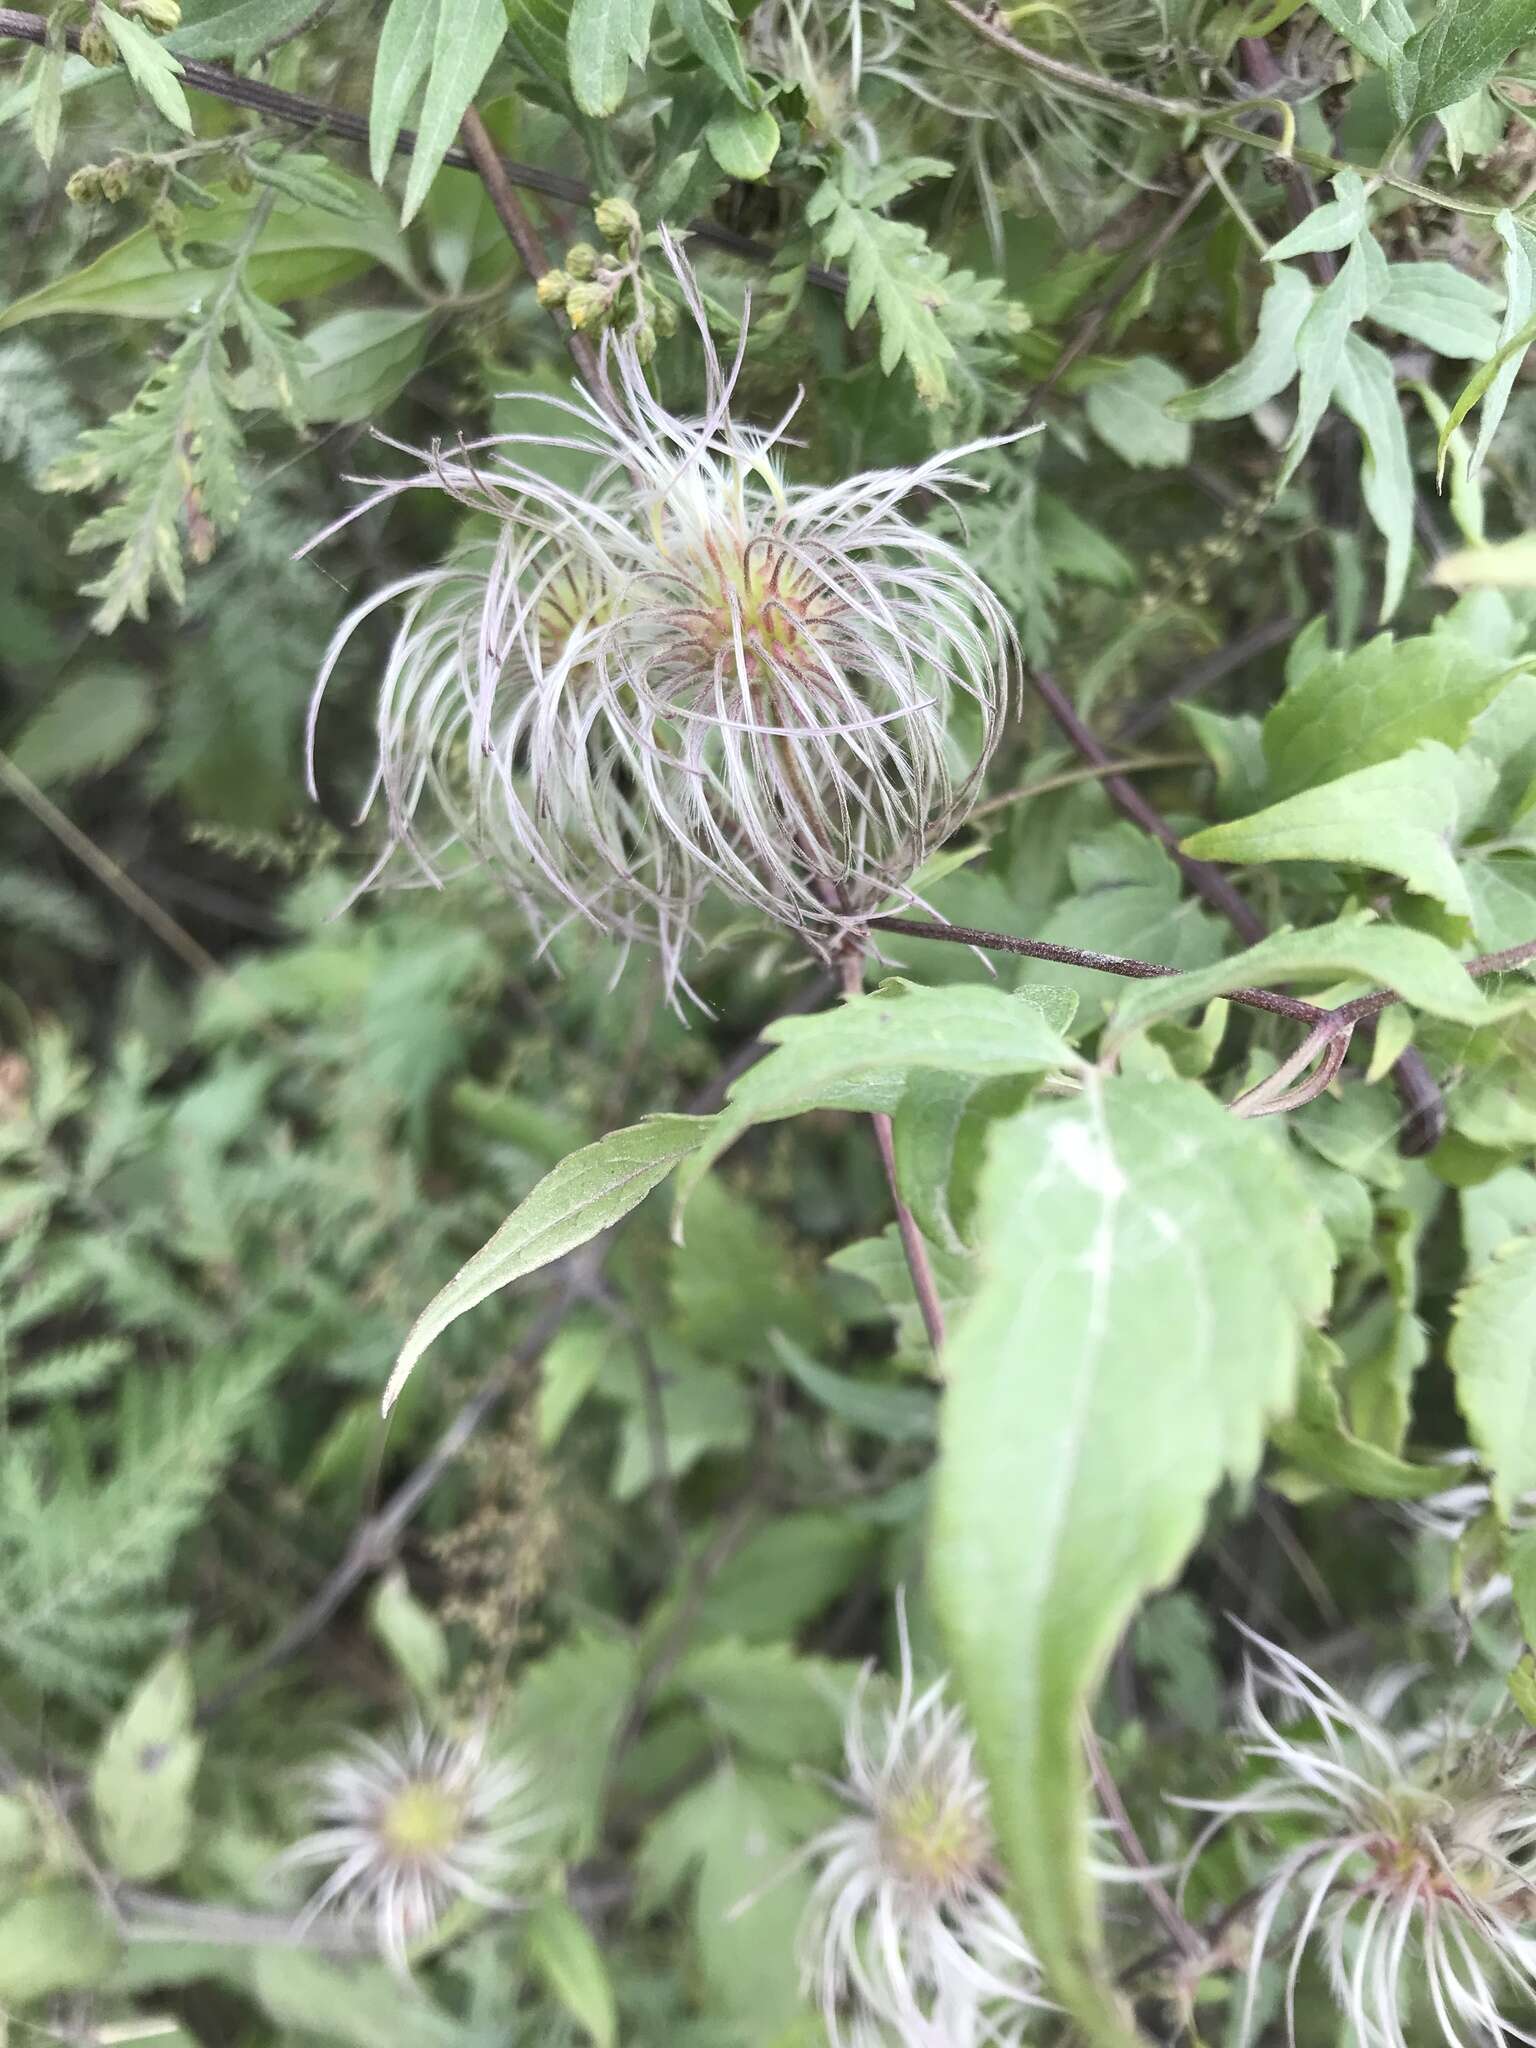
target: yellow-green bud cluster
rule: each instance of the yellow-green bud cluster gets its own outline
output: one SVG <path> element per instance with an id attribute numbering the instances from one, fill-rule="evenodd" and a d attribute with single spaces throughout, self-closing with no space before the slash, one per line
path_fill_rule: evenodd
<path id="1" fill-rule="evenodd" d="M 117 46 L 106 28 L 94 15 L 81 32 L 79 48 L 80 55 L 95 68 L 109 68 L 118 62 Z"/>
<path id="2" fill-rule="evenodd" d="M 137 18 L 152 34 L 163 35 L 171 33 L 181 24 L 182 10 L 178 0 L 124 0 L 123 12 Z"/>
<path id="3" fill-rule="evenodd" d="M 66 185 L 66 196 L 73 204 L 86 205 L 102 201 L 114 205 L 128 195 L 138 181 L 141 167 L 138 161 L 132 158 L 118 156 L 105 165 L 85 164 L 73 173 Z"/>
<path id="4" fill-rule="evenodd" d="M 594 211 L 595 224 L 601 237 L 616 249 L 632 249 L 639 238 L 642 224 L 638 213 L 630 201 L 620 197 L 610 197 L 597 202 Z"/>

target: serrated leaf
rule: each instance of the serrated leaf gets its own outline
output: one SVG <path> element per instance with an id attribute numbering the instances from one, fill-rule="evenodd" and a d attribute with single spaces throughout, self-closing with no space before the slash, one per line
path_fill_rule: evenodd
<path id="1" fill-rule="evenodd" d="M 418 1317 L 398 1355 L 382 1404 L 387 1414 L 417 1361 L 442 1332 L 471 1308 L 511 1282 L 567 1254 L 623 1218 L 707 1138 L 711 1119 L 659 1115 L 644 1123 L 618 1130 L 570 1155 L 544 1177 L 483 1248 L 467 1262 Z"/>
<path id="2" fill-rule="evenodd" d="M 1089 1080 L 1078 1102 L 1038 1104 L 995 1130 L 981 1189 L 982 1285 L 948 1345 L 930 1580 L 991 1787 L 993 1820 L 1047 1984 L 1098 2043 L 1130 2043 L 1136 2034 L 1108 1984 L 1095 1911 L 1080 1717 L 1140 1596 L 1172 1579 L 1199 1536 L 1207 1502 L 1221 1481 L 1254 1473 L 1269 1425 L 1291 1406 L 1305 1330 L 1328 1303 L 1332 1254 L 1327 1234 L 1285 1152 L 1255 1125 L 1232 1120 L 1198 1084 Z"/>
<path id="3" fill-rule="evenodd" d="M 654 0 L 574 0 L 568 25 L 567 54 L 571 91 L 580 110 L 597 118 L 616 112 L 624 97 L 631 62 L 644 66 L 649 50 Z"/>
<path id="4" fill-rule="evenodd" d="M 1077 1057 L 1034 1004 L 994 988 L 974 986 L 928 988 L 892 978 L 877 992 L 848 999 L 838 1009 L 809 1017 L 780 1019 L 763 1033 L 775 1048 L 733 1086 L 727 1103 L 678 1181 L 676 1209 L 679 1216 L 694 1188 L 716 1159 L 751 1126 L 818 1108 L 894 1111 L 912 1071 L 929 1068 L 979 1075 L 1019 1074 L 1077 1065 Z"/>
<path id="5" fill-rule="evenodd" d="M 182 66 L 144 26 L 123 16 L 105 4 L 97 4 L 96 16 L 109 34 L 133 82 L 168 121 L 188 135 L 194 131 L 191 115 L 180 81 Z"/>
<path id="6" fill-rule="evenodd" d="M 1425 25 L 1407 41 L 1404 56 L 1417 74 L 1410 119 L 1417 119 L 1440 112 L 1478 90 L 1503 69 L 1512 52 L 1536 36 L 1536 0 L 1439 0 Z"/>
<path id="7" fill-rule="evenodd" d="M 174 1871 L 186 1852 L 193 1821 L 191 1797 L 202 1752 L 202 1739 L 193 1732 L 194 1693 L 185 1653 L 173 1650 L 150 1672 L 106 1735 L 91 1772 L 91 1795 L 102 1854 L 120 1877 L 141 1883 Z"/>
<path id="8" fill-rule="evenodd" d="M 154 710 L 142 671 L 126 667 L 90 669 L 58 690 L 29 720 L 9 749 L 14 764 L 39 786 L 84 778 L 115 766 L 133 752 L 153 724 Z"/>
<path id="9" fill-rule="evenodd" d="M 669 18 L 692 52 L 743 107 L 754 110 L 761 104 L 761 95 L 746 72 L 736 20 L 725 0 L 665 0 Z"/>
<path id="10" fill-rule="evenodd" d="M 1501 1012 L 1486 999 L 1450 948 L 1428 935 L 1399 926 L 1355 920 L 1308 930 L 1276 933 L 1241 953 L 1176 977 L 1136 984 L 1118 1000 L 1105 1031 L 1105 1050 L 1113 1050 L 1163 1018 L 1205 1004 L 1238 988 L 1280 985 L 1300 979 L 1331 983 L 1355 977 L 1370 985 L 1391 989 L 1408 1003 L 1429 1013 L 1473 1025 L 1494 1021 Z"/>
<path id="11" fill-rule="evenodd" d="M 604 1958 L 586 1925 L 564 1900 L 549 1895 L 536 1902 L 523 1925 L 524 1948 L 535 1971 L 559 2003 L 598 2048 L 615 2048 L 618 2020 L 614 1991 Z"/>
<path id="12" fill-rule="evenodd" d="M 502 0 L 455 0 L 441 7 L 436 24 L 431 69 L 425 91 L 401 214 L 402 227 L 415 216 L 458 133 L 460 123 L 485 78 L 506 34 L 506 16 Z"/>
<path id="13" fill-rule="evenodd" d="M 1124 461 L 1135 467 L 1171 468 L 1183 466 L 1191 457 L 1191 430 L 1178 414 L 1169 410 L 1188 390 L 1186 378 L 1172 365 L 1154 356 L 1140 356 L 1125 364 L 1111 376 L 1094 383 L 1086 393 L 1085 408 L 1088 421 L 1101 440 Z"/>
<path id="14" fill-rule="evenodd" d="M 1451 849 L 1460 821 L 1463 799 L 1454 754 L 1438 742 L 1424 742 L 1404 755 L 1300 793 L 1248 817 L 1204 828 L 1183 842 L 1183 850 L 1197 858 L 1246 864 L 1290 860 L 1322 860 L 1396 875 L 1414 892 L 1437 899 L 1454 915 L 1468 915 L 1471 907 L 1466 885 Z"/>
<path id="15" fill-rule="evenodd" d="M 750 182 L 763 179 L 771 168 L 779 146 L 780 134 L 778 123 L 771 111 L 764 108 L 751 112 L 741 109 L 733 109 L 713 119 L 705 130 L 706 143 L 719 166 L 731 177 Z"/>
<path id="16" fill-rule="evenodd" d="M 369 118 L 369 169 L 376 184 L 382 184 L 390 168 L 402 126 L 413 97 L 430 65 L 439 23 L 440 0 L 392 0 L 380 34 L 374 65 Z"/>
<path id="17" fill-rule="evenodd" d="M 1454 748 L 1464 743 L 1476 714 L 1491 702 L 1514 671 L 1507 662 L 1484 653 L 1447 626 L 1399 641 L 1384 633 L 1349 654 L 1330 653 L 1290 684 L 1263 723 L 1263 746 L 1274 796 L 1282 797 L 1396 757 L 1423 740 L 1436 740 Z"/>
<path id="18" fill-rule="evenodd" d="M 911 370 L 921 402 L 933 408 L 949 398 L 949 369 L 957 353 L 936 311 L 946 298 L 947 261 L 931 249 L 921 229 L 912 223 L 892 220 L 880 213 L 862 191 L 852 197 L 828 176 L 813 195 L 805 210 L 808 222 L 819 229 L 819 248 L 830 262 L 846 264 L 849 282 L 845 305 L 847 324 L 855 327 L 873 304 L 880 327 L 880 365 L 888 376 L 904 361 Z"/>
<path id="19" fill-rule="evenodd" d="M 1494 1504 L 1507 1522 L 1521 1496 L 1536 1490 L 1536 1239 L 1517 1238 L 1501 1246 L 1457 1296 L 1447 1356 L 1456 1384 L 1457 1400 L 1489 1477 Z"/>
<path id="20" fill-rule="evenodd" d="M 1235 365 L 1207 385 L 1168 400 L 1167 409 L 1172 418 L 1187 420 L 1223 420 L 1244 416 L 1279 395 L 1298 374 L 1297 336 L 1313 305 L 1315 290 L 1301 270 L 1280 266 L 1262 300 L 1253 348 Z"/>

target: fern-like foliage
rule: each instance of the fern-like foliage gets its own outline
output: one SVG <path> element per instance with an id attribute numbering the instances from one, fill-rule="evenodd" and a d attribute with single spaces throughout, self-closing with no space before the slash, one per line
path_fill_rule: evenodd
<path id="1" fill-rule="evenodd" d="M 61 492 L 112 490 L 113 501 L 77 529 L 70 552 L 114 551 L 109 567 L 82 589 L 100 601 L 92 622 L 99 632 L 112 632 L 126 615 L 143 620 L 156 581 L 180 604 L 185 598 L 184 554 L 202 564 L 237 520 L 248 492 L 239 473 L 243 439 L 237 411 L 258 391 L 261 403 L 292 410 L 293 381 L 302 353 L 287 316 L 249 290 L 243 268 L 267 217 L 271 195 L 264 195 L 220 288 L 168 358 L 157 366 L 126 409 L 82 436 L 73 453 L 47 470 L 42 487 Z M 231 332 L 240 336 L 249 365 L 238 382 L 227 341 Z"/>

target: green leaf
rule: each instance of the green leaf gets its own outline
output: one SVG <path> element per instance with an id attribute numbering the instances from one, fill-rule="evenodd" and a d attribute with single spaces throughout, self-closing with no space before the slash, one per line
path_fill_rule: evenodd
<path id="1" fill-rule="evenodd" d="M 1139 1598 L 1173 1578 L 1199 1535 L 1207 1502 L 1223 1479 L 1245 1480 L 1256 1470 L 1269 1424 L 1291 1406 L 1306 1327 L 1327 1307 L 1332 1256 L 1329 1238 L 1285 1150 L 1257 1125 L 1230 1118 L 1199 1085 L 1090 1079 L 1078 1102 L 1038 1104 L 996 1129 L 981 1187 L 983 1282 L 949 1343 L 931 1562 L 935 1599 L 990 1782 L 994 1822 L 1047 1983 L 1097 2043 L 1131 2043 L 1136 2034 L 1108 1985 L 1095 1912 L 1080 1717 Z"/>
<path id="2" fill-rule="evenodd" d="M 1520 369 L 1524 349 L 1516 345 L 1523 333 L 1536 332 L 1536 241 L 1506 208 L 1496 217 L 1495 226 L 1505 247 L 1504 278 L 1506 301 L 1498 336 L 1498 348 L 1489 365 L 1493 372 L 1484 386 L 1477 435 L 1469 467 L 1473 476 L 1479 471 L 1504 413 Z M 1459 398 L 1440 439 L 1440 460 L 1443 468 L 1445 446 L 1467 409 Z"/>
<path id="3" fill-rule="evenodd" d="M 586 1925 L 563 1899 L 545 1895 L 532 1909 L 523 1926 L 524 1947 L 536 1974 L 541 1977 L 553 1996 L 598 2048 L 613 2048 L 617 2040 L 617 2006 L 605 1960 Z"/>
<path id="4" fill-rule="evenodd" d="M 403 1997 L 399 1979 L 380 1965 L 344 1964 L 289 1946 L 258 1949 L 250 1965 L 249 1988 L 266 2015 L 289 2037 L 324 2041 L 328 2048 L 473 2048 L 474 2035 L 439 2011 L 424 1994 Z"/>
<path id="5" fill-rule="evenodd" d="M 717 163 L 731 177 L 750 182 L 764 178 L 770 170 L 779 146 L 780 134 L 778 123 L 771 111 L 765 108 L 753 112 L 734 108 L 712 119 L 705 131 L 706 142 Z"/>
<path id="6" fill-rule="evenodd" d="M 1405 57 L 1417 70 L 1417 89 L 1410 109 L 1413 120 L 1437 113 L 1477 91 L 1503 69 L 1512 52 L 1536 36 L 1536 0 L 1438 0 L 1429 20 L 1406 44 Z"/>
<path id="7" fill-rule="evenodd" d="M 1405 52 L 1416 25 L 1406 0 L 1314 0 L 1317 12 L 1373 64 L 1386 73 L 1393 110 L 1400 121 L 1408 120 L 1415 90 L 1416 66 Z"/>
<path id="8" fill-rule="evenodd" d="M 175 1870 L 185 1854 L 193 1827 L 192 1794 L 203 1746 L 193 1729 L 195 1701 L 190 1671 L 184 1652 L 172 1651 L 150 1672 L 106 1735 L 91 1771 L 91 1795 L 102 1853 L 118 1875 L 135 1882 L 147 1882 Z"/>
<path id="9" fill-rule="evenodd" d="M 404 243 L 381 200 L 360 184 L 361 211 L 349 219 L 330 210 L 277 200 L 246 268 L 251 290 L 274 304 L 320 291 L 380 262 L 412 284 L 415 279 Z M 152 229 L 146 227 L 126 237 L 90 264 L 57 279 L 0 311 L 0 331 L 59 313 L 101 314 L 161 321 L 191 314 L 216 292 L 227 277 L 226 270 L 196 266 L 172 267 Z M 253 198 L 219 193 L 219 205 L 199 218 L 200 241 L 237 244 L 248 225 Z"/>
<path id="10" fill-rule="evenodd" d="M 1494 1504 L 1507 1523 L 1520 1496 L 1536 1491 L 1536 1239 L 1524 1237 L 1507 1242 L 1484 1264 L 1457 1297 L 1447 1355 L 1455 1380 L 1458 1403 L 1489 1476 Z"/>
<path id="11" fill-rule="evenodd" d="M 936 1404 L 933 1394 L 924 1388 L 854 1376 L 851 1372 L 831 1370 L 818 1364 L 799 1346 L 779 1332 L 773 1332 L 773 1347 L 784 1373 L 825 1410 L 854 1429 L 894 1442 L 927 1441 L 935 1434 Z"/>
<path id="12" fill-rule="evenodd" d="M 461 121 L 484 80 L 506 34 L 506 17 L 502 0 L 451 0 L 441 7 L 436 25 L 431 69 L 422 104 L 415 148 L 411 159 L 401 217 L 402 226 L 409 222 L 420 208 L 448 150 L 456 140 Z"/>
<path id="13" fill-rule="evenodd" d="M 413 1596 L 404 1570 L 397 1567 L 382 1576 L 368 1604 L 369 1625 L 415 1693 L 423 1701 L 435 1701 L 445 1689 L 449 1674 L 449 1650 L 441 1622 Z"/>
<path id="14" fill-rule="evenodd" d="M 1263 723 L 1263 746 L 1273 794 L 1282 798 L 1399 756 L 1423 740 L 1436 740 L 1454 748 L 1465 742 L 1473 720 L 1514 672 L 1508 662 L 1480 650 L 1446 624 L 1429 633 L 1398 641 L 1386 632 L 1348 654 L 1329 653 L 1290 683 Z"/>
<path id="15" fill-rule="evenodd" d="M 96 17 L 107 30 L 133 82 L 167 120 L 187 134 L 194 132 L 191 114 L 180 81 L 182 66 L 142 24 L 124 17 L 105 4 L 97 4 Z"/>
<path id="16" fill-rule="evenodd" d="M 567 48 L 571 0 L 505 0 L 508 41 L 526 69 L 545 85 L 555 89 L 563 102 L 569 91 Z"/>
<path id="17" fill-rule="evenodd" d="M 1192 442 L 1191 430 L 1181 417 L 1167 409 L 1188 392 L 1187 380 L 1174 366 L 1154 356 L 1139 356 L 1088 389 L 1085 405 L 1088 421 L 1105 445 L 1133 467 L 1175 468 L 1189 461 Z"/>
<path id="18" fill-rule="evenodd" d="M 768 1761 L 803 1769 L 830 1762 L 838 1747 L 848 1691 L 847 1677 L 823 1661 L 797 1657 L 786 1643 L 752 1644 L 726 1637 L 692 1650 L 676 1669 L 664 1695 L 669 1701 L 682 1697 L 699 1702 L 722 1734 Z"/>
<path id="19" fill-rule="evenodd" d="M 176 55 L 199 60 L 231 58 L 237 69 L 246 69 L 264 50 L 288 39 L 315 17 L 315 0 L 233 0 L 233 4 L 189 22 L 185 21 L 163 42 Z"/>
<path id="20" fill-rule="evenodd" d="M 57 143 L 62 113 L 63 75 L 66 53 L 62 39 L 55 40 L 51 34 L 39 60 L 32 109 L 32 139 L 44 166 L 51 166 Z"/>
<path id="21" fill-rule="evenodd" d="M 568 27 L 567 54 L 571 89 L 578 107 L 589 116 L 604 117 L 616 111 L 623 101 L 631 62 L 644 67 L 649 51 L 654 0 L 574 0 Z"/>
<path id="22" fill-rule="evenodd" d="M 742 106 L 754 111 L 761 103 L 761 95 L 746 72 L 736 20 L 725 0 L 666 0 L 669 18 L 691 51 Z"/>
<path id="23" fill-rule="evenodd" d="M 80 1887 L 55 1883 L 42 1890 L 27 1893 L 0 1912 L 0 2004 L 7 2008 L 23 2007 L 55 1994 L 88 1991 L 102 1984 L 116 1965 L 121 1948 L 102 1903 Z"/>
<path id="24" fill-rule="evenodd" d="M 1374 1444 L 1353 1435 L 1347 1427 L 1336 1379 L 1343 1362 L 1336 1344 L 1313 1332 L 1304 1355 L 1298 1404 L 1294 1419 L 1281 1423 L 1271 1433 L 1272 1447 L 1310 1480 L 1366 1498 L 1397 1500 L 1421 1499 L 1446 1489 L 1445 1465 L 1417 1466 Z"/>
<path id="25" fill-rule="evenodd" d="M 14 765 L 40 786 L 82 779 L 116 766 L 134 751 L 154 723 L 154 709 L 142 670 L 126 668 L 91 668 L 58 690 L 26 724 L 9 749 Z"/>
<path id="26" fill-rule="evenodd" d="M 613 1742 L 627 1715 L 639 1675 L 639 1660 L 631 1643 L 584 1632 L 568 1639 L 531 1666 L 522 1678 L 509 1713 L 512 1736 L 536 1764 L 545 1805 L 577 1856 L 589 1853 L 597 1841 L 600 1808 Z"/>
<path id="27" fill-rule="evenodd" d="M 1442 356 L 1482 361 L 1494 353 L 1500 343 L 1501 296 L 1490 286 L 1447 263 L 1425 260 L 1388 264 L 1386 292 L 1373 300 L 1370 316 L 1373 321 L 1420 342 Z"/>
<path id="28" fill-rule="evenodd" d="M 1283 489 L 1295 475 L 1333 399 L 1347 339 L 1353 324 L 1368 312 L 1375 292 L 1383 285 L 1386 265 L 1373 239 L 1368 237 L 1356 242 L 1335 278 L 1316 296 L 1297 333 L 1296 350 L 1300 384 L 1296 415 L 1276 489 Z"/>
<path id="29" fill-rule="evenodd" d="M 665 1114 L 609 1134 L 565 1158 L 544 1177 L 483 1248 L 468 1261 L 416 1319 L 397 1358 L 383 1400 L 385 1413 L 392 1407 L 416 1362 L 447 1327 L 491 1294 L 579 1247 L 626 1216 L 707 1138 L 711 1120 Z"/>
<path id="30" fill-rule="evenodd" d="M 298 413 L 305 422 L 351 422 L 374 421 L 406 387 L 424 361 L 432 327 L 432 315 L 416 308 L 368 307 L 337 313 L 304 335 L 305 368 L 296 392 Z"/>
<path id="31" fill-rule="evenodd" d="M 993 987 L 970 985 L 930 988 L 893 978 L 872 994 L 853 997 L 835 1009 L 814 1016 L 784 1018 L 767 1027 L 763 1035 L 775 1048 L 733 1086 L 728 1101 L 678 1181 L 676 1214 L 680 1217 L 692 1191 L 716 1159 L 750 1127 L 817 1108 L 895 1111 L 911 1072 L 923 1069 L 996 1076 L 1076 1066 L 1077 1057 L 1034 1004 Z"/>
<path id="32" fill-rule="evenodd" d="M 369 169 L 376 184 L 382 184 L 391 166 L 399 135 L 412 99 L 431 62 L 439 22 L 440 0 L 391 0 L 380 34 L 374 65 L 369 120 Z"/>
<path id="33" fill-rule="evenodd" d="M 1411 454 L 1391 362 L 1381 350 L 1352 332 L 1345 339 L 1334 388 L 1335 401 L 1360 432 L 1365 447 L 1360 483 L 1366 507 L 1387 545 L 1380 616 L 1389 617 L 1400 603 L 1407 581 L 1413 534 L 1414 481 Z"/>
<path id="34" fill-rule="evenodd" d="M 1365 184 L 1356 172 L 1345 169 L 1333 179 L 1333 199 L 1314 208 L 1287 234 L 1267 252 L 1266 262 L 1281 263 L 1294 256 L 1342 249 L 1352 244 L 1368 225 Z"/>
<path id="35" fill-rule="evenodd" d="M 1183 850 L 1197 858 L 1246 864 L 1290 860 L 1322 860 L 1396 875 L 1415 893 L 1437 898 L 1453 915 L 1468 915 L 1471 907 L 1466 884 L 1450 848 L 1455 839 L 1463 802 L 1454 754 L 1437 742 L 1423 742 L 1406 754 L 1300 793 L 1243 819 L 1208 827 L 1183 841 Z"/>
<path id="36" fill-rule="evenodd" d="M 1414 1007 L 1467 1024 L 1487 1023 L 1498 1015 L 1449 948 L 1428 935 L 1394 925 L 1353 920 L 1307 930 L 1276 933 L 1241 953 L 1176 977 L 1138 983 L 1119 999 L 1106 1030 L 1104 1050 L 1111 1052 L 1164 1017 L 1198 1007 L 1237 988 L 1280 984 L 1299 979 L 1333 983 L 1347 977 L 1391 989 Z"/>
<path id="37" fill-rule="evenodd" d="M 1171 418 L 1189 420 L 1225 420 L 1245 415 L 1278 396 L 1298 374 L 1298 335 L 1314 303 L 1315 291 L 1301 270 L 1280 266 L 1262 300 L 1253 348 L 1236 364 L 1207 385 L 1168 400 L 1166 408 Z"/>

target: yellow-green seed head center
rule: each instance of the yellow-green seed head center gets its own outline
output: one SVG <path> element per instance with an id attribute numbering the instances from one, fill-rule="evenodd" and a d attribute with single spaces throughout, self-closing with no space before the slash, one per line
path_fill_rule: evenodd
<path id="1" fill-rule="evenodd" d="M 933 1896 L 949 1895 L 976 1880 L 983 1870 L 989 1847 L 985 1826 L 965 1806 L 931 1784 L 920 1783 L 904 1789 L 884 1810 L 880 1824 L 882 1855 L 897 1877 Z"/>
<path id="2" fill-rule="evenodd" d="M 418 1781 L 407 1784 L 389 1801 L 382 1818 L 381 1833 L 392 1854 L 404 1861 L 427 1859 L 448 1853 L 459 1837 L 463 1815 L 463 1800 L 433 1782 Z"/>

